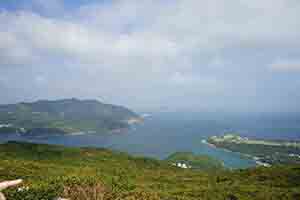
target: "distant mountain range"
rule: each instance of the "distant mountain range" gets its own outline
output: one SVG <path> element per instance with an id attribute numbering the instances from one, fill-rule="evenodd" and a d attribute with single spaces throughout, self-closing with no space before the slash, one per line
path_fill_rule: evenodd
<path id="1" fill-rule="evenodd" d="M 127 128 L 133 122 L 138 122 L 142 120 L 140 116 L 127 108 L 120 106 L 102 103 L 96 100 L 81 100 L 73 98 L 71 99 L 67 99 L 51 101 L 47 100 L 41 100 L 30 103 L 21 103 L 5 105 L 0 105 L 0 133 L 18 132 L 24 134 L 39 134 L 43 133 L 56 134 L 62 134 L 83 132 L 94 133 L 100 133 Z"/>

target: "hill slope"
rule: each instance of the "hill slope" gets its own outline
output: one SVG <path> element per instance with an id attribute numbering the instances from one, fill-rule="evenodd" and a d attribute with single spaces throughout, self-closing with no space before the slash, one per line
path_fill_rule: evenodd
<path id="1" fill-rule="evenodd" d="M 151 159 L 132 157 L 124 153 L 110 151 L 105 149 L 85 148 L 67 148 L 59 146 L 43 145 L 12 142 L 0 145 L 0 181 L 7 179 L 23 178 L 25 182 L 22 189 L 13 189 L 5 191 L 9 199 L 19 200 L 28 199 L 52 199 L 57 196 L 65 196 L 79 200 L 97 200 L 102 199 L 109 200 L 126 199 L 141 200 L 160 199 L 165 200 L 169 199 L 208 200 L 270 200 L 285 199 L 295 200 L 300 198 L 300 166 L 277 166 L 269 168 L 256 168 L 244 170 L 230 171 L 218 170 L 211 172 L 177 168 L 164 161 L 159 161 Z"/>
<path id="2" fill-rule="evenodd" d="M 94 100 L 63 99 L 63 100 L 49 101 L 45 100 L 29 103 L 22 103 L 7 105 L 0 105 L 0 125 L 9 127 L 0 127 L 0 132 L 19 132 L 35 134 L 36 133 L 54 133 L 85 132 L 101 132 L 109 130 L 124 128 L 128 127 L 127 121 L 133 118 L 139 118 L 139 116 L 130 110 L 124 107 L 101 103 L 101 102 Z"/>
<path id="3" fill-rule="evenodd" d="M 173 165 L 185 165 L 180 167 L 183 168 L 188 168 L 195 169 L 208 170 L 210 171 L 215 170 L 219 170 L 224 169 L 224 167 L 223 163 L 219 160 L 215 159 L 205 155 L 195 155 L 194 153 L 190 152 L 178 152 L 171 154 L 166 160 Z"/>

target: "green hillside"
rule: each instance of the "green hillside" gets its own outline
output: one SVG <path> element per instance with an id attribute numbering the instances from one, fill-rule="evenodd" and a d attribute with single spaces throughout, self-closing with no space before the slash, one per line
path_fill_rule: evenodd
<path id="1" fill-rule="evenodd" d="M 31 103 L 22 103 L 6 105 L 0 105 L 0 125 L 6 125 L 10 127 L 0 127 L 0 133 L 15 132 L 25 133 L 29 134 L 54 133 L 86 132 L 101 133 L 110 130 L 119 129 L 128 127 L 128 123 L 127 121 L 133 118 L 139 118 L 139 116 L 130 110 L 124 107 L 101 103 L 101 102 L 94 100 L 65 99 L 53 101 L 44 100 Z"/>
<path id="2" fill-rule="evenodd" d="M 139 158 L 130 156 L 124 153 L 110 151 L 105 149 L 85 148 L 68 148 L 60 146 L 10 142 L 10 143 L 0 145 L 0 181 L 10 179 L 23 178 L 24 183 L 21 189 L 12 189 L 4 191 L 9 200 L 52 199 L 57 196 L 66 197 L 76 200 L 130 200 L 148 200 L 152 199 L 173 200 L 185 199 L 192 200 L 272 200 L 286 199 L 295 200 L 300 199 L 300 166 L 276 166 L 269 168 L 256 168 L 244 170 L 228 171 L 221 170 L 205 171 L 189 169 L 182 169 L 171 165 L 165 161 L 159 161 L 147 158 Z"/>
<path id="3" fill-rule="evenodd" d="M 205 155 L 195 155 L 194 153 L 190 152 L 176 152 L 168 157 L 166 160 L 170 163 L 174 165 L 179 164 L 177 163 L 186 164 L 187 168 L 206 170 L 217 170 L 224 169 L 223 163 L 221 161 Z"/>

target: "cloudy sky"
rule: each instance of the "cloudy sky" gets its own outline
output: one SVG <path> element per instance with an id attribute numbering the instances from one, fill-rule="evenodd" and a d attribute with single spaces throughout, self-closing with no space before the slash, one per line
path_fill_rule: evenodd
<path id="1" fill-rule="evenodd" d="M 204 111 L 255 111 L 263 112 L 278 111 L 287 112 L 300 111 L 300 0 L 124 0 L 80 0 L 76 1 L 70 0 L 1 0 L 0 5 L 0 103 L 12 103 L 20 101 L 31 101 L 39 99 L 54 99 L 75 97 L 86 99 L 95 98 L 106 102 L 124 105 L 137 110 L 156 110 L 160 109 Z"/>

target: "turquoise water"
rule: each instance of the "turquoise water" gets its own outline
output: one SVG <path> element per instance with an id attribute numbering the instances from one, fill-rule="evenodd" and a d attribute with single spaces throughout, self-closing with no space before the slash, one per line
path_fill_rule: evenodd
<path id="1" fill-rule="evenodd" d="M 153 114 L 153 116 L 147 118 L 143 124 L 134 125 L 130 130 L 117 134 L 95 135 L 54 136 L 33 137 L 22 137 L 18 135 L 0 135 L 0 142 L 4 142 L 10 140 L 17 140 L 41 143 L 58 144 L 69 146 L 86 146 L 103 147 L 126 152 L 134 155 L 151 157 L 159 159 L 163 159 L 172 153 L 177 152 L 185 151 L 208 155 L 223 160 L 226 167 L 235 168 L 244 168 L 254 166 L 255 161 L 247 159 L 236 153 L 229 152 L 211 147 L 201 141 L 213 135 L 219 135 L 229 131 L 239 132 L 244 135 L 263 138 L 274 138 L 278 139 L 282 138 L 297 139 L 300 135 L 300 130 L 297 123 L 288 126 L 284 125 L 279 126 L 278 122 L 272 126 L 263 120 L 259 120 L 255 123 L 251 120 L 244 121 L 239 118 L 228 118 L 209 116 L 204 116 L 200 114 L 164 113 L 162 114 Z M 283 131 L 285 127 L 290 127 L 289 133 L 284 136 Z"/>

